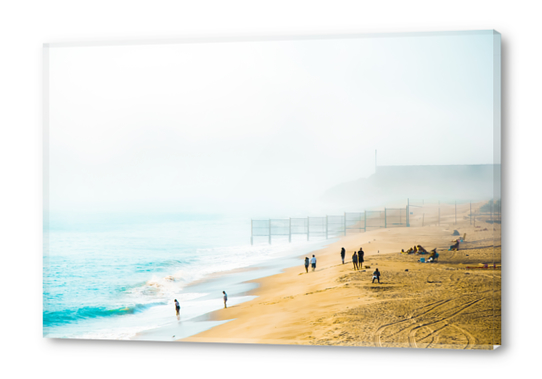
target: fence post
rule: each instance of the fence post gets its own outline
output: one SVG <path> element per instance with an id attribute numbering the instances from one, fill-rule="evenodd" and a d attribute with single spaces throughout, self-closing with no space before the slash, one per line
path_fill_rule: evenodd
<path id="1" fill-rule="evenodd" d="M 251 218 L 251 245 L 253 245 L 253 221 Z"/>
<path id="2" fill-rule="evenodd" d="M 289 218 L 289 241 L 291 244 L 291 218 Z"/>
<path id="3" fill-rule="evenodd" d="M 407 202 L 407 226 L 409 227 L 411 226 L 410 221 L 410 213 L 411 215 L 410 208 L 410 199 L 408 199 Z"/>
<path id="4" fill-rule="evenodd" d="M 490 201 L 490 220 L 493 221 L 493 209 L 494 201 L 492 198 Z"/>
<path id="5" fill-rule="evenodd" d="M 269 219 L 269 226 L 268 224 L 269 230 L 269 244 L 271 244 L 271 219 Z"/>

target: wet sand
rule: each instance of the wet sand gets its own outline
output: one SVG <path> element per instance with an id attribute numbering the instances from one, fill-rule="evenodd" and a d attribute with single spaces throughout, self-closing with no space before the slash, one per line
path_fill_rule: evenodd
<path id="1" fill-rule="evenodd" d="M 349 235 L 321 250 L 314 252 L 318 260 L 316 271 L 306 273 L 300 256 L 300 266 L 287 269 L 282 273 L 256 280 L 260 286 L 250 293 L 258 297 L 253 300 L 211 313 L 209 319 L 219 321 L 232 320 L 181 341 L 206 342 L 396 347 L 467 349 L 492 349 L 501 343 L 501 283 L 500 224 L 490 224 L 478 219 L 475 227 L 464 213 L 456 219 L 440 219 L 440 224 L 406 228 L 387 228 Z M 401 250 L 419 244 L 429 250 L 437 247 L 440 255 L 438 263 L 418 263 L 419 258 L 429 255 L 401 254 Z M 351 261 L 352 252 L 361 248 L 366 252 L 363 270 L 354 270 Z M 459 251 L 448 251 L 454 229 L 467 236 Z M 376 267 L 382 272 L 381 283 L 372 283 L 372 273 Z M 343 265 L 340 258 L 340 248 L 345 246 L 347 263 Z"/>

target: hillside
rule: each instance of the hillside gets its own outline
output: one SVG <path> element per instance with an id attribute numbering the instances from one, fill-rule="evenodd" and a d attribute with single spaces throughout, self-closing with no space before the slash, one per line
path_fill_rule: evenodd
<path id="1" fill-rule="evenodd" d="M 327 190 L 319 201 L 327 206 L 347 209 L 354 208 L 361 209 L 367 207 L 398 201 L 404 202 L 407 198 L 418 199 L 448 201 L 474 201 L 500 197 L 500 165 L 486 165 L 434 165 L 412 166 L 379 166 L 376 173 L 369 177 L 337 185 Z"/>

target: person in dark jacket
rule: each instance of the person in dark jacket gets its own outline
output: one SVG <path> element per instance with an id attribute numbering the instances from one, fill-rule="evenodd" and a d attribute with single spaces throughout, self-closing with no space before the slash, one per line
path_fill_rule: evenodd
<path id="1" fill-rule="evenodd" d="M 345 251 L 344 247 L 342 247 L 341 252 L 342 265 L 343 264 L 344 264 L 345 255 Z"/>
<path id="2" fill-rule="evenodd" d="M 174 303 L 176 312 L 176 316 L 179 317 L 180 315 L 180 305 L 176 298 L 174 301 Z"/>
<path id="3" fill-rule="evenodd" d="M 364 253 L 361 247 L 358 253 L 358 263 L 359 269 L 361 269 L 363 268 L 362 265 L 364 261 Z"/>
<path id="4" fill-rule="evenodd" d="M 354 270 L 357 270 L 358 266 L 358 259 L 357 252 L 353 252 L 355 253 L 353 254 L 352 259 Z"/>
<path id="5" fill-rule="evenodd" d="M 377 279 L 379 284 L 380 282 L 380 272 L 377 267 L 376 269 L 373 273 L 372 283 L 374 283 L 374 280 Z"/>
<path id="6" fill-rule="evenodd" d="M 306 273 L 308 273 L 309 263 L 309 258 L 307 257 L 305 257 L 304 265 L 306 270 Z"/>

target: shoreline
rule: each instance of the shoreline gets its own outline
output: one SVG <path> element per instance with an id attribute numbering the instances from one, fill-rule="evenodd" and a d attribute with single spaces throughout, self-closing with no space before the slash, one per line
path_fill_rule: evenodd
<path id="1" fill-rule="evenodd" d="M 488 250 L 488 239 L 495 238 L 490 230 L 480 233 L 464 217 L 455 225 L 430 226 L 381 229 L 345 236 L 323 248 L 314 251 L 318 261 L 316 271 L 306 274 L 302 264 L 285 269 L 279 273 L 249 281 L 257 285 L 250 293 L 255 299 L 211 312 L 208 316 L 208 320 L 222 323 L 197 334 L 176 341 L 190 342 L 340 345 L 406 347 L 423 347 L 458 348 L 464 345 L 468 348 L 487 349 L 500 344 L 500 301 L 498 321 L 481 326 L 490 334 L 492 328 L 499 328 L 499 343 L 485 341 L 483 336 L 466 331 L 465 324 L 459 323 L 449 327 L 442 326 L 447 334 L 441 333 L 440 342 L 421 341 L 413 346 L 412 338 L 406 337 L 401 341 L 383 342 L 384 338 L 378 328 L 378 312 L 374 313 L 372 309 L 382 308 L 386 315 L 394 319 L 399 318 L 398 323 L 409 323 L 408 319 L 400 318 L 410 313 L 416 316 L 416 309 L 410 309 L 414 302 L 422 307 L 433 297 L 449 297 L 441 300 L 447 304 L 462 304 L 463 299 L 477 294 L 457 294 L 454 286 L 437 288 L 445 282 L 440 279 L 440 275 L 462 281 L 465 276 L 463 264 L 478 259 L 487 260 L 488 256 L 500 265 L 500 247 L 492 247 Z M 405 249 L 419 243 L 428 250 L 437 247 L 440 255 L 438 263 L 422 264 L 417 262 L 419 256 L 400 254 L 401 249 Z M 468 249 L 457 253 L 447 251 L 454 228 L 467 233 Z M 353 271 L 350 257 L 360 246 L 365 252 L 364 270 Z M 486 287 L 492 284 L 482 277 L 498 273 L 485 270 L 470 270 L 472 280 L 477 279 Z M 371 283 L 371 274 L 377 266 L 382 273 L 382 284 Z M 360 325 L 351 326 L 349 320 L 369 311 L 370 321 L 364 317 L 359 320 Z M 480 307 L 489 301 L 481 297 L 464 306 Z M 345 265 L 341 263 L 340 250 L 343 245 L 346 250 Z M 412 285 L 414 295 L 409 297 L 405 285 Z M 354 329 L 361 340 L 351 336 Z M 497 290 L 500 299 L 500 282 Z"/>
<path id="2" fill-rule="evenodd" d="M 208 294 L 202 298 L 207 302 L 213 302 L 212 308 L 183 319 L 183 309 L 187 307 L 193 312 L 194 308 L 190 301 L 181 305 L 181 317 L 176 321 L 171 321 L 164 325 L 139 331 L 129 340 L 168 341 L 173 341 L 175 336 L 192 336 L 229 320 L 218 320 L 213 318 L 213 313 L 220 310 L 222 305 L 221 290 L 225 288 L 228 294 L 228 305 L 235 306 L 252 300 L 257 297 L 253 294 L 257 289 L 259 280 L 265 277 L 276 275 L 296 265 L 304 255 L 320 250 L 338 238 L 331 238 L 327 240 L 312 241 L 309 246 L 301 246 L 299 250 L 307 250 L 303 253 L 294 255 L 279 256 L 251 266 L 236 268 L 226 271 L 216 272 L 190 283 L 183 288 L 183 292 L 204 292 Z M 208 293 L 211 288 L 216 290 L 212 293 Z M 196 304 L 201 298 L 195 300 Z"/>

